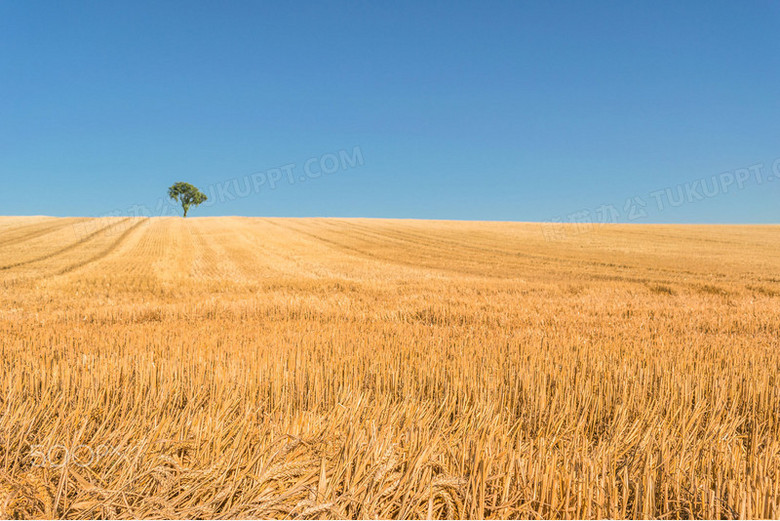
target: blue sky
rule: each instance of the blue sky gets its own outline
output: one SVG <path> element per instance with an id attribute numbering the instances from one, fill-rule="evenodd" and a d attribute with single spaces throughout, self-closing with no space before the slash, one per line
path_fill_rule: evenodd
<path id="1" fill-rule="evenodd" d="M 171 211 L 160 199 L 172 182 L 187 181 L 212 192 L 211 205 L 192 210 L 191 215 L 344 216 L 540 221 L 596 213 L 599 208 L 615 208 L 608 218 L 626 222 L 779 222 L 780 180 L 768 180 L 780 155 L 780 1 L 733 2 L 490 2 L 294 3 L 234 2 L 0 2 L 0 214 L 93 215 Z M 234 197 L 247 180 L 274 177 L 273 170 L 286 166 L 292 177 L 260 184 L 245 197 Z M 345 155 L 353 159 L 327 175 L 318 175 L 320 164 Z M 679 205 L 662 204 L 667 191 L 684 196 Z M 702 198 L 699 180 L 719 183 Z M 737 172 L 752 167 L 750 178 Z"/>

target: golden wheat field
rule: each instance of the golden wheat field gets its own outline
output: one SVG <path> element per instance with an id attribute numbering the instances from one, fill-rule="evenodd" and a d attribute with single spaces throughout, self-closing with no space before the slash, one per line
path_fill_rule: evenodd
<path id="1" fill-rule="evenodd" d="M 0 517 L 112 518 L 780 518 L 780 226 L 613 225 L 549 240 L 541 224 L 357 219 L 172 218 L 104 218 L 0 217 Z"/>

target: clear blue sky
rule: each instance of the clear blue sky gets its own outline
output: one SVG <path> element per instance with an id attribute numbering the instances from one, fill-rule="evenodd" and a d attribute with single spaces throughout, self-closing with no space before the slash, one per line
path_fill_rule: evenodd
<path id="1" fill-rule="evenodd" d="M 142 205 L 153 213 L 168 185 L 181 180 L 205 188 L 291 164 L 295 183 L 283 180 L 271 191 L 266 183 L 248 195 L 192 210 L 192 215 L 345 216 L 541 221 L 611 205 L 620 213 L 618 220 L 644 222 L 779 222 L 780 181 L 728 183 L 736 169 L 754 166 L 766 179 L 780 153 L 780 1 L 752 2 L 418 2 L 277 2 L 1 2 L 0 16 L 0 214 L 99 215 Z M 305 161 L 347 151 L 353 158 L 357 146 L 363 161 L 302 182 Z M 681 205 L 660 209 L 657 200 L 693 181 Z M 629 217 L 623 203 L 634 196 L 645 202 L 646 215 Z M 722 179 L 704 198 L 696 179 Z"/>

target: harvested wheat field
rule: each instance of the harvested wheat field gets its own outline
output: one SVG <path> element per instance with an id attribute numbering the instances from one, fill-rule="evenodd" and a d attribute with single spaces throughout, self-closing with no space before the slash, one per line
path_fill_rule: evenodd
<path id="1" fill-rule="evenodd" d="M 0 517 L 119 518 L 779 518 L 780 507 L 780 226 L 613 225 L 547 240 L 541 224 L 352 219 L 158 218 L 63 219 L 42 217 L 0 217 L 0 439 Z"/>

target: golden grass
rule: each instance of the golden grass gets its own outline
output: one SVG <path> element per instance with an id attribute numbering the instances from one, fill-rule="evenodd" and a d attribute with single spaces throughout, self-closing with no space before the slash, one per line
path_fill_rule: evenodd
<path id="1" fill-rule="evenodd" d="M 559 241 L 545 241 L 541 224 L 366 220 L 218 218 L 101 219 L 0 218 L 0 517 L 112 518 L 507 518 L 779 518 L 780 507 L 780 226 L 608 226 Z"/>

